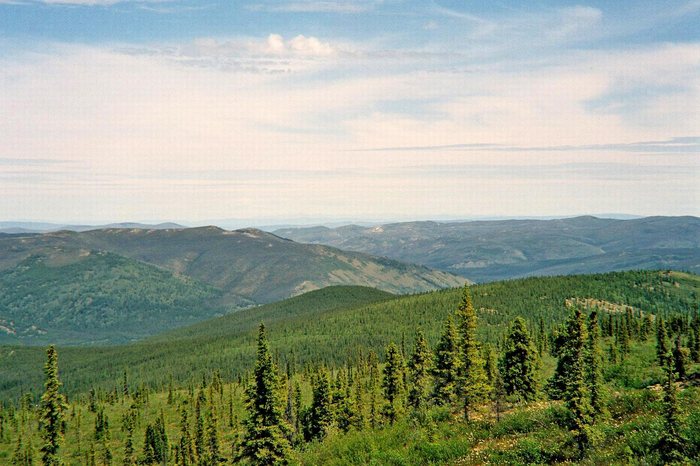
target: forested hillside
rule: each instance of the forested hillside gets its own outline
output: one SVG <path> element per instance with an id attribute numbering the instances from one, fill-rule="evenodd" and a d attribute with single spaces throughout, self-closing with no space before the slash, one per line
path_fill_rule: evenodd
<path id="1" fill-rule="evenodd" d="M 80 233 L 64 231 L 39 235 L 0 235 L 0 342 L 28 344 L 98 344 L 126 342 L 246 307 L 275 301 L 330 285 L 369 285 L 392 293 L 409 293 L 461 285 L 465 279 L 443 272 L 359 253 L 348 253 L 326 246 L 300 244 L 257 230 L 227 231 L 212 227 L 189 229 L 106 229 Z"/>
<path id="2" fill-rule="evenodd" d="M 458 288 L 402 297 L 395 297 L 369 288 L 331 287 L 277 303 L 241 311 L 183 328 L 130 345 L 99 348 L 66 348 L 62 350 L 65 388 L 68 393 L 84 392 L 93 387 L 109 390 L 124 369 L 128 367 L 133 381 L 155 387 L 166 385 L 172 376 L 178 384 L 218 368 L 228 380 L 247 373 L 254 356 L 254 328 L 263 321 L 270 331 L 271 345 L 281 364 L 300 368 L 309 363 L 335 366 L 364 355 L 371 349 L 381 356 L 387 343 L 407 341 L 420 325 L 431 344 L 437 342 L 446 316 L 457 307 L 462 291 Z M 594 299 L 618 314 L 628 307 L 661 315 L 672 312 L 689 314 L 697 311 L 700 291 L 700 276 L 680 273 L 636 271 L 595 275 L 531 278 L 472 286 L 473 301 L 480 319 L 479 335 L 485 342 L 496 344 L 515 316 L 523 316 L 531 328 L 538 328 L 541 319 L 548 328 L 562 322 L 568 313 L 567 303 L 573 298 Z M 0 375 L 0 395 L 17 394 L 37 386 L 41 376 L 41 348 L 0 347 L 3 371 Z"/>
<path id="3" fill-rule="evenodd" d="M 84 251 L 78 255 L 31 256 L 10 270 L 0 273 L 0 343 L 46 344 L 50 342 L 65 345 L 73 344 L 122 343 L 136 340 L 173 327 L 190 324 L 223 312 L 220 290 L 156 267 L 109 253 Z"/>
<path id="4" fill-rule="evenodd" d="M 423 265 L 461 275 L 477 282 L 481 282 L 529 276 L 591 273 L 635 269 L 670 269 L 691 271 L 697 274 L 700 270 L 700 220 L 696 217 L 652 217 L 629 220 L 605 219 L 587 216 L 566 219 L 453 222 L 448 223 L 428 222 L 393 223 L 374 227 L 346 226 L 331 229 L 323 227 L 279 229 L 274 233 L 296 241 L 331 245 L 345 250 L 358 251 Z"/>
<path id="5" fill-rule="evenodd" d="M 137 464 L 210 465 L 234 462 L 246 464 L 409 464 L 696 464 L 700 453 L 700 276 L 674 272 L 623 272 L 610 274 L 523 279 L 401 297 L 362 287 L 330 287 L 278 303 L 242 311 L 165 334 L 141 343 L 111 348 L 58 348 L 59 360 L 55 348 L 1 348 L 0 461 L 28 464 L 42 455 L 72 464 Z M 70 395 L 65 408 L 61 393 Z"/>

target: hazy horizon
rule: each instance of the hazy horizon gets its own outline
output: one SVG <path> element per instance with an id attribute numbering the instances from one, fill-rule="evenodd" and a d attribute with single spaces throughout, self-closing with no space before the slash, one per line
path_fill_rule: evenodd
<path id="1" fill-rule="evenodd" d="M 51 231 L 61 227 L 102 227 L 112 225 L 123 225 L 130 224 L 156 226 L 167 224 L 174 224 L 184 228 L 195 228 L 209 226 L 214 226 L 226 229 L 259 228 L 268 231 L 284 228 L 303 228 L 321 226 L 332 228 L 351 225 L 364 226 L 373 226 L 397 223 L 416 222 L 454 223 L 467 222 L 521 220 L 549 220 L 566 219 L 582 217 L 593 217 L 601 219 L 622 220 L 630 220 L 654 217 L 698 217 L 690 215 L 669 216 L 661 215 L 644 216 L 620 213 L 585 213 L 576 215 L 530 216 L 488 216 L 454 217 L 406 218 L 313 218 L 249 219 L 212 219 L 196 221 L 186 220 L 124 220 L 93 223 L 89 222 L 52 222 L 37 220 L 8 220 L 0 219 L 0 232 L 12 228 L 23 228 L 28 230 Z"/>

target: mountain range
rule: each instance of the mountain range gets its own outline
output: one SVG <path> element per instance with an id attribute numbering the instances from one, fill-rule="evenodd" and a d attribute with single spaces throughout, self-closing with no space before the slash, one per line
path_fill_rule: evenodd
<path id="1" fill-rule="evenodd" d="M 116 343 L 138 339 L 168 329 L 259 304 L 268 303 L 331 285 L 357 285 L 372 286 L 391 293 L 411 293 L 456 286 L 465 282 L 464 278 L 440 271 L 356 252 L 345 252 L 329 246 L 300 244 L 257 229 L 229 231 L 214 227 L 184 229 L 136 229 L 114 228 L 82 232 L 64 231 L 41 234 L 0 235 L 0 342 L 36 344 L 55 342 L 66 344 Z"/>
<path id="2" fill-rule="evenodd" d="M 115 228 L 134 229 L 132 228 L 151 229 L 171 229 L 184 228 L 184 226 L 170 222 L 155 224 L 148 224 L 133 222 L 129 222 L 113 223 L 101 225 L 73 224 L 61 224 L 41 222 L 26 222 L 4 221 L 0 223 L 0 234 L 42 233 L 66 230 L 79 232 L 100 229 Z"/>
<path id="3" fill-rule="evenodd" d="M 566 219 L 447 222 L 401 222 L 369 227 L 353 225 L 331 228 L 321 226 L 304 228 L 288 228 L 275 230 L 274 234 L 300 242 L 329 245 L 350 251 L 357 251 L 422 265 L 460 275 L 477 282 L 482 282 L 538 275 L 560 275 L 576 273 L 590 273 L 634 269 L 668 269 L 685 270 L 697 273 L 700 269 L 700 219 L 692 216 L 676 217 L 650 217 L 634 219 L 607 219 L 585 216 Z"/>

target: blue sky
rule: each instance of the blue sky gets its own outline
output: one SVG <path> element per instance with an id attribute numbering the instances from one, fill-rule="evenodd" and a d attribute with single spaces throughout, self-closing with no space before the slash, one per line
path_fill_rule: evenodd
<path id="1" fill-rule="evenodd" d="M 656 2 L 496 2 L 380 0 L 180 1 L 52 0 L 0 0 L 0 218 L 89 222 L 174 220 L 194 222 L 227 218 L 294 220 L 306 218 L 348 219 L 466 218 L 480 216 L 536 216 L 615 212 L 649 215 L 700 214 L 700 1 Z"/>

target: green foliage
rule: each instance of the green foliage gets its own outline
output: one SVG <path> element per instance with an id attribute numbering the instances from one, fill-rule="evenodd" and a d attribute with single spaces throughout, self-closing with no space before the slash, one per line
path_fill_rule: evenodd
<path id="1" fill-rule="evenodd" d="M 315 376 L 312 382 L 312 403 L 309 409 L 303 417 L 304 433 L 305 440 L 309 441 L 322 439 L 326 436 L 332 425 L 333 419 L 333 414 L 331 404 L 331 390 L 328 372 L 323 368 Z"/>
<path id="2" fill-rule="evenodd" d="M 580 452 L 583 453 L 589 444 L 589 426 L 591 422 L 590 413 L 590 394 L 586 385 L 585 368 L 585 349 L 587 334 L 584 317 L 580 309 L 575 308 L 568 320 L 557 349 L 558 360 L 555 374 L 551 381 L 554 393 L 563 399 L 567 408 L 571 411 L 573 418 L 573 427 Z"/>
<path id="3" fill-rule="evenodd" d="M 147 465 L 156 464 L 161 464 L 167 462 L 169 445 L 162 415 L 156 419 L 155 424 L 148 424 L 146 428 L 144 442 L 142 463 Z"/>
<path id="4" fill-rule="evenodd" d="M 591 414 L 594 420 L 600 417 L 604 412 L 605 396 L 604 392 L 602 371 L 603 357 L 600 345 L 600 330 L 597 311 L 593 310 L 588 317 L 587 328 L 588 334 L 586 343 L 585 362 L 585 371 L 586 383 L 590 396 Z"/>
<path id="5" fill-rule="evenodd" d="M 386 351 L 386 361 L 383 372 L 382 388 L 386 403 L 383 412 L 386 417 L 392 425 L 402 411 L 402 397 L 404 393 L 404 363 L 400 351 L 394 343 L 390 343 Z"/>
<path id="6" fill-rule="evenodd" d="M 277 369 L 272 359 L 268 344 L 264 325 L 260 324 L 258 336 L 258 343 L 257 358 L 252 380 L 246 391 L 248 417 L 245 422 L 245 432 L 238 458 L 256 465 L 268 465 L 287 464 L 289 460 L 289 446 L 286 436 L 287 428 L 284 424 L 279 393 L 279 381 Z"/>
<path id="7" fill-rule="evenodd" d="M 657 321 L 656 336 L 656 348 L 657 358 L 659 366 L 664 367 L 666 366 L 670 351 L 669 345 L 667 337 L 667 330 L 663 318 L 659 317 Z"/>
<path id="8" fill-rule="evenodd" d="M 273 304 L 239 312 L 164 334 L 141 343 L 109 348 L 61 348 L 61 355 L 65 394 L 86 393 L 92 387 L 111 391 L 127 366 L 131 387 L 145 385 L 154 390 L 168 384 L 172 373 L 175 385 L 184 384 L 197 374 L 210 373 L 225 366 L 226 381 L 242 376 L 255 360 L 255 339 L 250 335 L 260 321 L 265 321 L 271 332 L 271 345 L 283 365 L 289 361 L 293 368 L 309 363 L 336 367 L 359 357 L 359 351 L 375 350 L 383 357 L 383 348 L 391 341 L 400 341 L 402 334 L 410 334 L 420 325 L 432 347 L 439 340 L 445 318 L 459 305 L 462 290 L 455 289 L 398 298 L 369 288 L 332 287 Z M 568 313 L 565 302 L 573 297 L 585 297 L 641 309 L 661 317 L 674 312 L 686 314 L 696 306 L 700 277 L 674 272 L 625 272 L 587 276 L 532 278 L 470 287 L 479 319 L 478 338 L 485 343 L 497 343 L 514 318 L 520 314 L 532 329 L 543 316 L 548 331 L 563 321 Z M 14 397 L 40 383 L 43 353 L 35 348 L 0 347 L 0 359 L 7 370 L 0 372 L 0 397 Z"/>
<path id="9" fill-rule="evenodd" d="M 454 275 L 381 257 L 372 257 L 365 254 L 344 251 L 320 245 L 300 244 L 257 229 L 226 231 L 216 227 L 202 227 L 173 230 L 115 229 L 94 230 L 80 233 L 64 232 L 39 235 L 0 237 L 0 270 L 21 271 L 16 265 L 31 256 L 44 256 L 48 261 L 62 263 L 82 260 L 86 251 L 98 251 L 90 254 L 103 254 L 173 276 L 213 287 L 225 307 L 239 309 L 254 305 L 278 301 L 299 293 L 333 285 L 371 285 L 390 292 L 401 293 L 419 292 L 462 284 L 464 280 Z M 192 312 L 203 311 L 204 300 L 188 308 Z M 127 295 L 108 293 L 107 299 L 124 299 Z M 196 321 L 212 316 L 203 312 Z M 80 275 L 67 277 L 74 281 L 79 281 Z M 90 295 L 80 294 L 79 299 L 89 299 Z M 131 290 L 139 289 L 137 282 Z"/>
<path id="10" fill-rule="evenodd" d="M 663 396 L 664 408 L 663 412 L 664 424 L 664 429 L 657 447 L 661 454 L 662 459 L 667 463 L 673 463 L 684 459 L 685 440 L 682 436 L 678 409 L 676 388 L 674 378 L 674 368 L 672 367 L 671 360 L 668 360 L 666 369 L 666 378 L 663 385 L 664 397 Z"/>
<path id="11" fill-rule="evenodd" d="M 469 419 L 469 411 L 475 406 L 488 398 L 490 390 L 485 370 L 485 364 L 480 351 L 480 344 L 477 338 L 477 316 L 473 305 L 469 288 L 465 285 L 460 304 L 456 313 L 459 337 L 458 344 L 461 361 L 458 371 L 459 375 L 457 393 L 462 399 L 465 419 Z"/>
<path id="12" fill-rule="evenodd" d="M 421 410 L 424 406 L 428 399 L 431 379 L 431 372 L 433 364 L 433 356 L 423 332 L 419 329 L 416 336 L 414 348 L 408 364 L 409 370 L 409 382 L 408 404 L 416 410 Z"/>
<path id="13" fill-rule="evenodd" d="M 38 345 L 48 342 L 55 342 L 63 345 L 124 343 L 155 334 L 164 330 L 189 324 L 221 314 L 223 309 L 218 302 L 220 291 L 195 281 L 138 261 L 103 252 L 89 252 L 65 262 L 45 256 L 32 256 L 10 270 L 0 272 L 0 324 L 12 329 L 13 333 L 0 332 L 0 342 Z"/>
<path id="14" fill-rule="evenodd" d="M 328 357 L 322 345 L 314 353 L 287 355 L 286 351 L 322 327 L 317 321 L 349 315 L 357 322 L 350 332 L 338 325 L 334 339 L 361 338 L 359 326 L 385 318 L 394 333 L 397 327 L 417 322 L 410 313 L 421 314 L 423 304 L 433 319 L 426 324 L 423 362 L 430 361 L 428 341 L 437 339 L 440 324 L 452 313 L 437 297 L 451 296 L 459 301 L 462 289 L 353 306 L 315 307 L 308 295 L 264 310 L 280 320 L 271 319 L 277 330 L 265 339 L 264 364 L 256 365 L 254 372 L 243 376 L 248 368 L 227 367 L 226 346 L 239 340 L 222 334 L 217 346 L 188 346 L 190 353 L 211 352 L 212 370 L 185 373 L 171 382 L 169 360 L 160 361 L 161 383 L 148 387 L 139 368 L 113 360 L 116 369 L 109 383 L 71 397 L 70 410 L 65 411 L 66 433 L 61 455 L 66 465 L 134 464 L 133 451 L 144 452 L 143 461 L 154 459 L 159 430 L 174 443 L 166 452 L 169 464 L 216 464 L 216 458 L 227 462 L 236 458 L 248 441 L 250 414 L 242 427 L 237 419 L 252 407 L 250 386 L 243 392 L 238 377 L 254 382 L 261 366 L 273 370 L 276 381 L 270 385 L 277 404 L 278 440 L 295 446 L 282 461 L 307 464 L 465 464 L 581 461 L 585 464 L 624 464 L 636 461 L 655 465 L 663 462 L 658 439 L 665 430 L 680 432 L 686 457 L 697 453 L 697 419 L 692 414 L 700 410 L 700 391 L 691 385 L 700 368 L 689 357 L 686 361 L 687 381 L 676 385 L 676 429 L 665 429 L 665 405 L 661 397 L 662 370 L 655 363 L 654 342 L 643 340 L 643 314 L 609 312 L 604 308 L 597 308 L 603 324 L 625 322 L 631 336 L 628 356 L 617 364 L 605 366 L 602 383 L 610 395 L 600 400 L 610 415 L 597 417 L 594 425 L 584 419 L 585 456 L 581 457 L 581 419 L 574 404 L 542 400 L 512 404 L 502 396 L 495 413 L 488 412 L 485 401 L 473 407 L 480 412 L 469 424 L 458 422 L 454 403 L 439 407 L 428 403 L 404 416 L 399 408 L 392 423 L 381 423 L 379 413 L 393 395 L 387 391 L 389 378 L 405 386 L 395 399 L 402 405 L 414 379 L 389 369 L 403 366 L 389 362 L 402 359 L 400 349 L 394 345 L 383 352 L 381 365 L 371 346 L 334 356 L 342 363 L 327 367 L 327 427 L 323 439 L 306 444 L 286 428 L 303 418 L 304 404 L 313 404 L 314 367 Z M 0 464 L 31 450 L 41 412 L 35 408 L 36 395 L 26 394 L 0 404 Z M 552 349 L 559 358 L 574 351 L 582 355 L 582 384 L 592 397 L 590 367 L 596 318 L 589 317 L 587 329 L 582 314 L 559 330 L 556 316 L 572 312 L 563 305 L 558 313 L 544 323 L 544 334 L 556 331 L 558 343 Z M 505 352 L 510 347 L 503 331 L 511 310 L 475 303 L 479 318 L 478 337 L 488 341 L 490 333 L 500 329 L 483 354 Z M 674 339 L 687 341 L 693 325 L 686 311 L 673 311 L 674 291 L 688 297 L 685 281 L 678 287 L 664 288 L 667 309 L 656 305 Z M 255 444 L 265 450 L 261 456 L 237 460 L 257 464 L 270 462 L 268 435 Z M 545 352 L 535 378 L 543 379 L 554 371 L 554 359 Z M 284 320 L 285 313 L 297 312 L 297 307 L 313 323 L 296 327 L 293 320 Z M 528 336 L 526 328 L 541 321 L 534 311 L 524 316 L 519 334 Z M 494 285 L 471 287 L 475 299 L 497 300 L 495 296 L 484 296 Z M 560 293 L 561 280 L 548 278 L 550 294 Z M 282 383 L 276 373 L 276 359 L 288 367 Z M 533 306 L 546 301 L 540 291 L 530 293 Z M 122 419 L 121 429 L 109 428 L 108 419 Z M 288 413 L 282 413 L 282 393 L 287 391 Z M 642 292 L 632 285 L 628 299 L 637 299 Z M 230 331 L 212 324 L 207 328 L 214 334 Z M 83 427 L 95 425 L 95 435 L 87 435 Z M 501 371 L 493 369 L 492 379 L 496 385 Z M 509 320 L 510 334 L 519 324 Z M 123 367 L 129 367 L 126 384 Z M 255 336 L 249 327 L 248 341 Z M 516 291 L 522 282 L 512 282 Z M 614 337 L 605 336 L 604 345 Z M 320 292 L 311 296 L 328 297 Z M 427 393 L 433 388 L 428 380 Z"/>
<path id="15" fill-rule="evenodd" d="M 445 329 L 435 350 L 435 362 L 432 372 L 434 380 L 433 395 L 434 402 L 439 405 L 448 405 L 453 403 L 455 399 L 459 380 L 461 362 L 458 351 L 457 332 L 452 317 L 448 316 L 445 325 Z"/>
<path id="16" fill-rule="evenodd" d="M 527 401 L 535 399 L 537 392 L 537 351 L 527 330 L 525 321 L 518 316 L 513 323 L 506 340 L 500 367 L 501 376 L 506 394 Z"/>
<path id="17" fill-rule="evenodd" d="M 40 449 L 42 453 L 42 461 L 45 466 L 58 466 L 61 462 L 58 452 L 63 440 L 64 420 L 64 411 L 66 408 L 65 399 L 59 391 L 61 385 L 58 375 L 58 353 L 52 344 L 47 350 L 47 361 L 44 369 L 45 377 L 45 391 L 41 398 L 40 431 L 44 442 Z"/>

